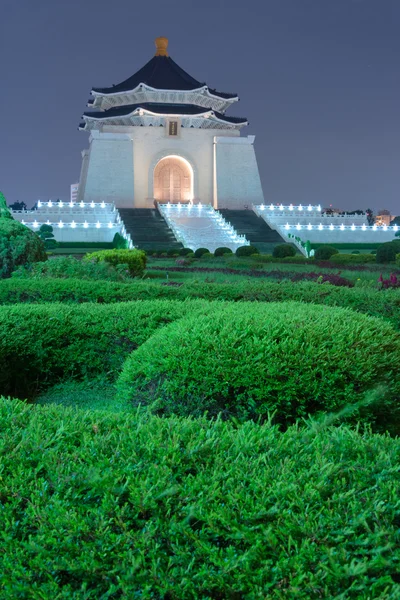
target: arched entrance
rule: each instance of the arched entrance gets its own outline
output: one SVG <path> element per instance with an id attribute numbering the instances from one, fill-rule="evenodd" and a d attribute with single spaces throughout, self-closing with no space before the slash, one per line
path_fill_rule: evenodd
<path id="1" fill-rule="evenodd" d="M 193 199 L 193 171 L 191 165 L 184 159 L 178 156 L 172 155 L 159 160 L 154 170 L 154 197 L 157 201 L 164 202 L 186 202 Z"/>

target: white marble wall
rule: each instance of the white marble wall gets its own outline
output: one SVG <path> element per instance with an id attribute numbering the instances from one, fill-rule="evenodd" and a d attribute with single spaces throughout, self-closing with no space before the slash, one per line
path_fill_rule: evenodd
<path id="1" fill-rule="evenodd" d="M 261 204 L 263 200 L 263 195 L 254 148 L 254 136 L 234 138 L 216 136 L 214 140 L 214 161 L 215 165 L 214 182 L 215 197 L 214 202 L 215 208 L 221 208 L 242 209 L 253 204 Z"/>

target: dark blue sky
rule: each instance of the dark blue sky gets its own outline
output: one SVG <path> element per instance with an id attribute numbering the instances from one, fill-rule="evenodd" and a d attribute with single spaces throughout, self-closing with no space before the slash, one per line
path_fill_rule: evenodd
<path id="1" fill-rule="evenodd" d="M 92 86 L 109 86 L 127 78 L 147 62 L 154 54 L 154 38 L 160 35 L 168 36 L 170 56 L 194 77 L 220 90 L 237 92 L 241 100 L 227 114 L 249 117 L 250 125 L 243 133 L 256 135 L 256 149 L 266 202 L 331 204 L 344 208 L 387 208 L 400 215 L 400 0 L 204 0 L 194 3 L 189 0 L 150 1 L 114 0 L 72 0 L 65 2 L 50 0 L 0 0 L 1 13 L 0 34 L 0 187 L 9 201 L 23 200 L 30 205 L 39 198 L 69 198 L 69 185 L 79 179 L 82 148 L 88 147 L 88 134 L 76 131 Z"/>

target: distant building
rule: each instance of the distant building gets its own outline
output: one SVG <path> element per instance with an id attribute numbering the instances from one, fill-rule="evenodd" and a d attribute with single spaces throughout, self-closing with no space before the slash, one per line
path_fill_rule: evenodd
<path id="1" fill-rule="evenodd" d="M 76 202 L 78 197 L 78 193 L 79 183 L 75 183 L 70 186 L 70 198 L 71 202 Z"/>
<path id="2" fill-rule="evenodd" d="M 378 212 L 375 221 L 376 225 L 384 225 L 389 226 L 394 217 L 390 212 L 389 210 L 383 209 Z"/>

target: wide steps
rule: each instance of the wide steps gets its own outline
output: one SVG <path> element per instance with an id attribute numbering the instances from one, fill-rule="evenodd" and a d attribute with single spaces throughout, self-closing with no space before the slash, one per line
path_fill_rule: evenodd
<path id="1" fill-rule="evenodd" d="M 268 252 L 272 251 L 273 247 L 279 244 L 285 243 L 285 241 L 278 232 L 272 229 L 263 219 L 259 217 L 251 210 L 243 210 L 221 209 L 219 211 L 224 218 L 233 225 L 238 234 L 246 236 L 252 245 L 256 247 L 263 252 Z"/>
<path id="2" fill-rule="evenodd" d="M 178 242 L 163 218 L 156 209 L 133 209 L 119 208 L 118 211 L 127 231 L 131 236 L 132 241 L 135 246 L 144 249 L 153 249 L 178 250 L 182 247 L 182 243 Z"/>

